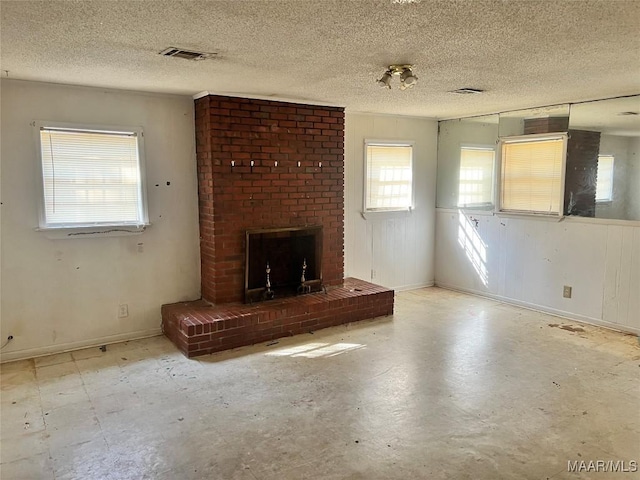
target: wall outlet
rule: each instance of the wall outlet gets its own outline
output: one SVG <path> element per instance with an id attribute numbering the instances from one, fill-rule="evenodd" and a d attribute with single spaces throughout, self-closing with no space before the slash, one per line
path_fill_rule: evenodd
<path id="1" fill-rule="evenodd" d="M 121 318 L 128 317 L 128 304 L 120 304 L 118 308 L 118 317 Z"/>
<path id="2" fill-rule="evenodd" d="M 570 286 L 565 285 L 563 288 L 563 297 L 566 298 L 571 298 L 572 296 L 572 287 Z"/>

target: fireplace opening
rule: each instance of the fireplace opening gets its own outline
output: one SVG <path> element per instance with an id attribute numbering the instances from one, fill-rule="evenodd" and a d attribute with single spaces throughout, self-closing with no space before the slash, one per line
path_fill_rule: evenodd
<path id="1" fill-rule="evenodd" d="M 245 302 L 249 303 L 313 292 L 322 290 L 322 225 L 300 227 L 251 230 L 246 232 L 245 285 Z M 267 267 L 269 279 L 267 283 Z"/>

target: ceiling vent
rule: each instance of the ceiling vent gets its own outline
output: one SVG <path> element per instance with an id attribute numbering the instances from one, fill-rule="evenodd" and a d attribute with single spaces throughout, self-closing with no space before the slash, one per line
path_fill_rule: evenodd
<path id="1" fill-rule="evenodd" d="M 190 60 L 199 61 L 211 58 L 216 56 L 216 53 L 208 53 L 192 51 L 178 48 L 174 47 L 170 47 L 160 52 L 161 55 L 168 57 L 175 57 Z"/>
<path id="2" fill-rule="evenodd" d="M 459 88 L 461 89 L 454 90 L 449 92 L 449 93 L 462 94 L 477 94 L 485 92 L 483 91 L 485 90 L 470 88 Z"/>

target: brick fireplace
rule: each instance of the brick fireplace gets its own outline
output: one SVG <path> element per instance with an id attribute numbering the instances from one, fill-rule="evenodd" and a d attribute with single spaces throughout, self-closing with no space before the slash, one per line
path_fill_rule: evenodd
<path id="1" fill-rule="evenodd" d="M 202 292 L 202 301 L 163 306 L 163 329 L 179 348 L 189 356 L 207 353 L 355 320 L 393 313 L 393 291 L 344 277 L 344 110 L 338 107 L 305 105 L 252 99 L 208 95 L 195 100 L 196 149 L 198 173 Z M 263 229 L 270 231 L 297 231 L 309 227 L 321 229 L 321 240 L 318 244 L 320 258 L 314 261 L 314 270 L 321 264 L 321 272 L 313 271 L 328 291 L 265 302 L 261 305 L 240 306 L 247 299 L 247 232 Z"/>
<path id="2" fill-rule="evenodd" d="M 200 217 L 202 294 L 204 299 L 216 304 L 242 301 L 244 293 L 245 232 L 250 229 L 291 227 L 317 224 L 323 226 L 323 279 L 326 286 L 339 286 L 343 280 L 344 196 L 344 110 L 337 107 L 311 106 L 261 100 L 214 96 L 197 99 L 195 105 Z"/>

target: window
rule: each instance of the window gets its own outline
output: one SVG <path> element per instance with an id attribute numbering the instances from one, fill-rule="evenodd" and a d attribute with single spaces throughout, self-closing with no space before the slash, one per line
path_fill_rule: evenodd
<path id="1" fill-rule="evenodd" d="M 367 142 L 365 143 L 366 149 L 365 199 L 365 211 L 404 210 L 412 208 L 413 200 L 412 184 L 413 180 L 412 164 L 413 146 L 409 143 Z"/>
<path id="2" fill-rule="evenodd" d="M 459 196 L 458 207 L 481 207 L 485 206 L 489 207 L 493 205 L 494 165 L 495 152 L 493 148 L 489 147 L 480 147 L 462 146 L 460 153 Z"/>
<path id="3" fill-rule="evenodd" d="M 40 221 L 40 229 L 125 226 L 140 228 L 148 222 L 143 176 L 143 161 L 142 130 L 134 128 L 111 129 L 91 128 L 48 123 L 39 125 L 39 132 L 43 190 L 43 205 Z"/>
<path id="4" fill-rule="evenodd" d="M 598 158 L 596 187 L 596 202 L 608 202 L 612 201 L 613 187 L 614 161 L 614 155 L 599 155 Z"/>
<path id="5" fill-rule="evenodd" d="M 567 134 L 544 134 L 504 138 L 500 142 L 500 150 L 501 156 L 500 211 L 506 212 L 532 214 L 562 215 L 564 187 L 563 189 Z"/>

